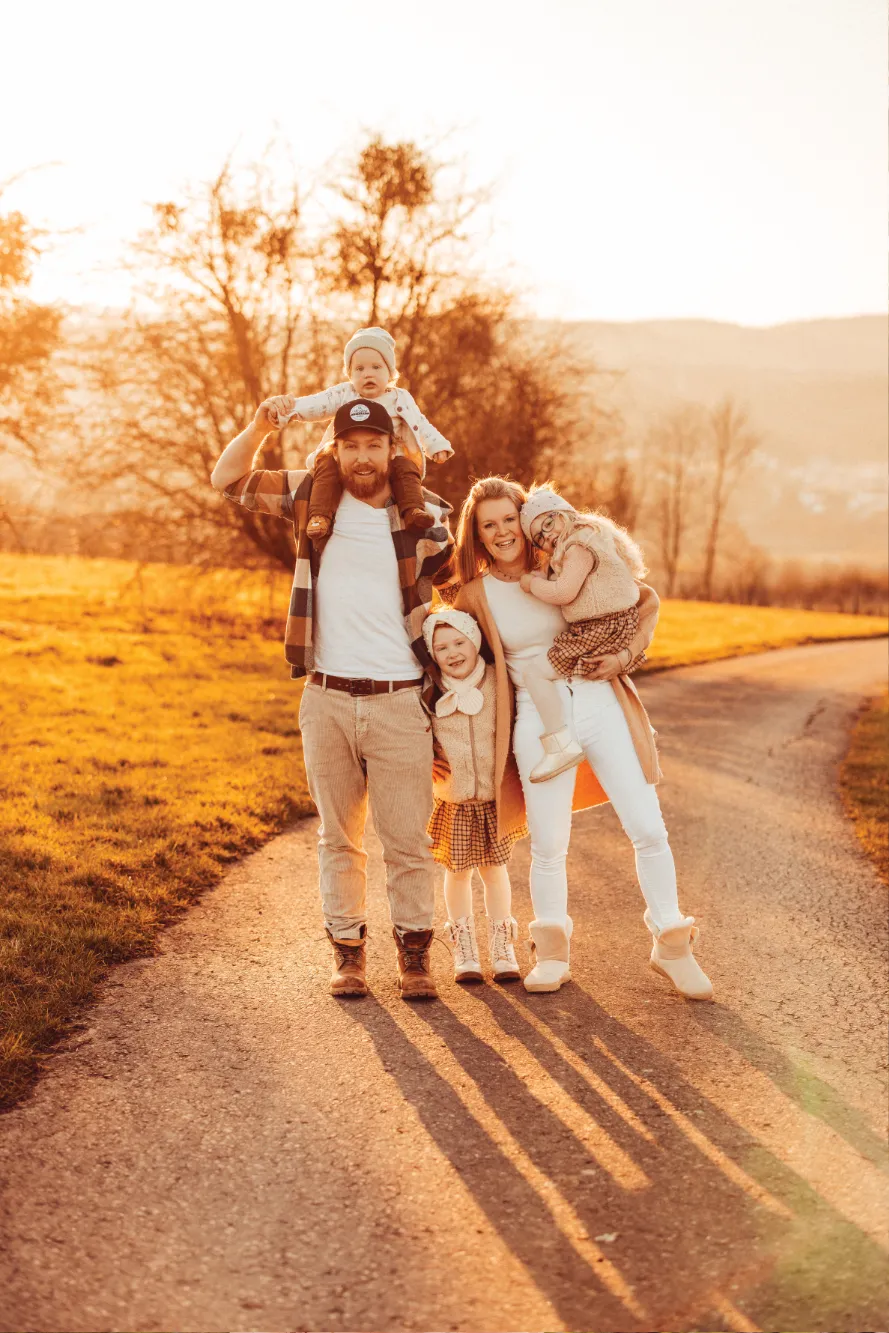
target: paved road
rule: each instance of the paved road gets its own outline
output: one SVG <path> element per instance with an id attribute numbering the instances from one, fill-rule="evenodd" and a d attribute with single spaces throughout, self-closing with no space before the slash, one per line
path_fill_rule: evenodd
<path id="1" fill-rule="evenodd" d="M 571 855 L 576 980 L 556 996 L 447 985 L 448 955 L 437 949 L 445 1003 L 413 1009 L 396 998 L 378 858 L 372 858 L 371 999 L 339 1003 L 324 995 L 329 956 L 316 918 L 313 821 L 304 823 L 237 867 L 165 940 L 160 957 L 118 968 L 82 1035 L 53 1060 L 35 1096 L 0 1122 L 2 1330 L 734 1330 L 887 1328 L 887 1180 L 884 1147 L 887 925 L 884 895 L 843 819 L 834 790 L 835 771 L 856 702 L 886 675 L 886 644 L 873 642 L 808 648 L 679 671 L 643 681 L 668 773 L 662 794 L 688 906 L 703 924 L 701 956 L 717 985 L 718 1005 L 683 1003 L 650 970 L 630 851 L 608 809 L 578 819 Z M 529 921 L 526 845 L 515 863 L 518 917 Z"/>

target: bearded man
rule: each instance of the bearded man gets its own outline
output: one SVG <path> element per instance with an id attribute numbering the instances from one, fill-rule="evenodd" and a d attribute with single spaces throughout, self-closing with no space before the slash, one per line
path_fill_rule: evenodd
<path id="1" fill-rule="evenodd" d="M 319 849 L 320 890 L 325 926 L 335 957 L 330 992 L 337 996 L 366 994 L 366 854 L 362 845 L 368 799 L 383 848 L 401 994 L 406 1000 L 437 996 L 429 962 L 434 910 L 433 865 L 425 828 L 432 808 L 431 774 L 433 757 L 431 723 L 420 696 L 425 672 L 431 665 L 421 628 L 432 599 L 432 579 L 449 561 L 453 542 L 446 520 L 451 506 L 430 492 L 423 493 L 434 526 L 405 529 L 390 489 L 390 463 L 396 452 L 390 415 L 377 401 L 359 398 L 341 406 L 334 419 L 334 448 L 344 490 L 331 533 L 319 553 L 307 536 L 312 475 L 303 470 L 266 470 L 253 466 L 257 444 L 274 428 L 278 398 L 261 404 L 251 425 L 226 447 L 211 476 L 212 485 L 234 503 L 293 522 L 296 542 L 296 564 L 284 646 L 292 677 L 308 676 L 300 707 L 300 726 L 310 792 L 320 814 Z"/>

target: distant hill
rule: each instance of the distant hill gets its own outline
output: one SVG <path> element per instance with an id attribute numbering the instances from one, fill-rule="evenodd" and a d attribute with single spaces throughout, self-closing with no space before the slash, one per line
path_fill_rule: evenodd
<path id="1" fill-rule="evenodd" d="M 560 326 L 577 352 L 600 368 L 589 387 L 621 409 L 630 443 L 642 441 L 652 420 L 680 399 L 710 404 L 729 392 L 749 408 L 752 423 L 764 439 L 760 455 L 746 477 L 732 516 L 749 539 L 777 557 L 887 563 L 887 455 L 889 451 L 889 318 L 879 314 L 853 318 L 813 320 L 760 328 L 703 320 L 659 320 L 624 323 L 585 321 Z M 65 495 L 61 478 L 44 477 L 6 461 L 0 470 L 7 492 L 40 508 L 54 509 Z M 68 326 L 76 338 L 109 327 L 115 312 L 73 311 Z"/>
<path id="2" fill-rule="evenodd" d="M 818 320 L 755 328 L 702 320 L 665 320 L 628 323 L 580 322 L 567 326 L 572 345 L 608 373 L 596 381 L 622 411 L 631 434 L 643 434 L 652 418 L 680 399 L 711 404 L 728 392 L 747 405 L 754 425 L 763 436 L 763 461 L 748 475 L 739 516 L 750 537 L 780 555 L 886 559 L 887 457 L 889 450 L 889 319 L 881 314 Z"/>

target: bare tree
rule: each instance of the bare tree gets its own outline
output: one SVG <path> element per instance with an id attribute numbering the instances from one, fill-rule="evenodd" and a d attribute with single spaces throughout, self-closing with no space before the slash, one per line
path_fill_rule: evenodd
<path id="1" fill-rule="evenodd" d="M 653 494 L 652 509 L 656 539 L 665 577 L 665 594 L 672 597 L 677 591 L 679 573 L 689 534 L 697 515 L 700 496 L 700 467 L 706 420 L 701 408 L 693 404 L 683 404 L 673 409 L 654 424 L 648 436 L 646 452 L 646 465 L 651 475 Z"/>
<path id="2" fill-rule="evenodd" d="M 709 412 L 705 436 L 712 476 L 700 595 L 705 600 L 711 600 L 713 593 L 714 575 L 722 526 L 728 504 L 740 478 L 752 455 L 761 442 L 761 436 L 750 428 L 747 410 L 736 403 L 732 396 L 726 396 Z"/>
<path id="3" fill-rule="evenodd" d="M 262 398 L 289 390 L 294 382 L 327 369 L 330 336 L 317 312 L 314 248 L 303 232 L 299 191 L 292 179 L 281 179 L 268 159 L 246 173 L 237 173 L 229 162 L 215 179 L 180 201 L 155 204 L 152 224 L 136 243 L 132 264 L 139 275 L 139 301 L 97 351 L 94 382 L 101 392 L 105 448 L 99 467 L 117 480 L 116 504 L 125 508 L 136 503 L 160 530 L 175 523 L 192 536 L 195 551 L 217 559 L 239 555 L 291 563 L 292 541 L 287 527 L 237 506 L 219 505 L 207 486 L 208 474 L 226 442 L 246 425 Z M 284 466 L 282 437 L 273 437 L 264 455 L 267 467 Z"/>
<path id="4" fill-rule="evenodd" d="M 473 476 L 498 470 L 526 480 L 566 456 L 576 435 L 574 404 L 580 369 L 549 334 L 535 336 L 517 319 L 511 294 L 480 282 L 473 270 L 473 248 L 465 225 L 479 199 L 444 182 L 443 169 L 413 143 L 387 144 L 375 137 L 359 151 L 347 175 L 331 186 L 335 217 L 311 225 L 292 172 L 267 159 L 245 174 L 228 163 L 216 179 L 180 201 L 158 204 L 132 259 L 139 276 L 139 302 L 104 342 L 94 367 L 102 404 L 96 427 L 105 448 L 92 451 L 95 472 L 114 482 L 113 504 L 157 525 L 158 542 L 170 546 L 162 531 L 174 523 L 209 560 L 292 562 L 292 537 L 285 525 L 219 502 L 206 483 L 213 463 L 226 442 L 246 424 L 261 398 L 281 392 L 311 393 L 340 377 L 343 336 L 367 320 L 385 322 L 398 341 L 400 382 L 417 395 L 421 408 L 453 442 L 457 453 L 445 469 L 432 469 L 427 484 L 457 503 Z M 321 432 L 298 423 L 270 441 L 262 459 L 268 467 L 297 466 Z"/>
<path id="5" fill-rule="evenodd" d="M 33 464 L 37 462 L 45 430 L 61 397 L 63 385 L 53 360 L 61 343 L 62 314 L 57 308 L 32 301 L 27 295 L 34 264 L 42 252 L 46 233 L 32 226 L 20 212 L 14 210 L 0 215 L 0 456 L 17 457 Z M 0 504 L 0 520 L 20 546 L 21 538 L 5 505 Z M 10 183 L 0 184 L 0 198 Z"/>
<path id="6" fill-rule="evenodd" d="M 638 460 L 618 452 L 601 457 L 584 452 L 578 457 L 573 457 L 567 466 L 562 466 L 556 479 L 562 492 L 577 508 L 603 511 L 617 522 L 631 530 L 636 527 L 644 496 L 643 481 Z"/>
<path id="7" fill-rule="evenodd" d="M 349 211 L 336 225 L 332 239 L 329 275 L 331 286 L 366 300 L 366 324 L 377 326 L 386 305 L 386 318 L 402 324 L 412 307 L 416 313 L 428 284 L 430 250 L 456 237 L 464 208 L 453 213 L 436 194 L 434 164 L 415 143 L 405 142 L 388 145 L 376 135 L 364 147 L 337 192 Z M 391 296 L 396 290 L 402 297 L 401 309 L 395 312 Z M 434 232 L 430 233 L 429 222 L 433 211 L 437 217 Z"/>
<path id="8" fill-rule="evenodd" d="M 431 474 L 428 484 L 456 504 L 475 476 L 508 472 L 524 482 L 567 461 L 578 438 L 578 393 L 591 368 L 571 355 L 557 330 L 534 329 L 520 318 L 512 293 L 482 281 L 474 270 L 474 244 L 467 227 L 485 196 L 446 184 L 444 166 L 412 142 L 389 144 L 374 136 L 360 152 L 346 178 L 337 185 L 338 219 L 327 249 L 325 277 L 331 293 L 348 299 L 345 316 L 372 323 L 383 321 L 398 341 L 400 383 L 417 396 L 422 409 L 453 442 L 457 453 L 445 470 Z"/>

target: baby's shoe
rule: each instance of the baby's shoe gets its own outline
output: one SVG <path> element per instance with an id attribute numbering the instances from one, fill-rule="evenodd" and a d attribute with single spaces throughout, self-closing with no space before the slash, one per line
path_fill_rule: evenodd
<path id="1" fill-rule="evenodd" d="M 570 980 L 570 939 L 573 932 L 573 922 L 569 916 L 564 926 L 558 923 L 533 920 L 529 926 L 533 967 L 524 979 L 525 989 L 530 992 L 557 992 L 564 983 Z"/>
<path id="2" fill-rule="evenodd" d="M 436 520 L 434 516 L 430 514 L 426 508 L 417 506 L 406 510 L 402 516 L 405 527 L 412 528 L 426 529 L 434 525 Z"/>
<path id="3" fill-rule="evenodd" d="M 559 731 L 541 736 L 545 756 L 530 772 L 530 782 L 539 783 L 549 780 L 578 765 L 584 759 L 584 753 L 581 747 L 572 737 L 567 727 L 562 727 Z"/>
<path id="4" fill-rule="evenodd" d="M 510 917 L 503 919 L 488 919 L 488 943 L 494 981 L 501 982 L 520 979 L 521 975 L 515 953 L 514 944 L 518 937 L 518 926 L 515 918 Z"/>
<path id="5" fill-rule="evenodd" d="M 453 948 L 454 978 L 456 982 L 482 982 L 484 978 L 482 973 L 475 927 L 474 917 L 470 915 L 445 922 L 444 933 Z"/>
<path id="6" fill-rule="evenodd" d="M 329 535 L 331 527 L 331 519 L 323 515 L 319 515 L 310 519 L 307 528 L 307 535 L 313 541 L 318 541 L 324 539 Z"/>
<path id="7" fill-rule="evenodd" d="M 713 986 L 695 958 L 693 952 L 694 943 L 699 932 L 692 917 L 688 917 L 668 928 L 661 930 L 655 925 L 647 909 L 643 919 L 654 940 L 649 961 L 652 968 L 670 981 L 676 990 L 685 997 L 698 1000 L 710 1000 L 713 995 Z"/>

